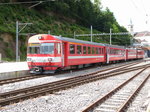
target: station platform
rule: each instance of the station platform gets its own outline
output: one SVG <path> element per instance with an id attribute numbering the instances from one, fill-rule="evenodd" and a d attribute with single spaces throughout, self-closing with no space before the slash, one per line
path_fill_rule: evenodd
<path id="1" fill-rule="evenodd" d="M 7 62 L 3 63 L 0 63 L 0 73 L 13 72 L 18 71 L 29 70 L 27 63 L 28 62 Z"/>

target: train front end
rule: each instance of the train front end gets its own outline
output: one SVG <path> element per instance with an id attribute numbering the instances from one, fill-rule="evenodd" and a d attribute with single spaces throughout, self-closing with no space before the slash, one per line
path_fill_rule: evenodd
<path id="1" fill-rule="evenodd" d="M 28 42 L 27 59 L 28 66 L 30 70 L 30 73 L 37 74 L 46 74 L 53 73 L 58 69 L 62 67 L 61 60 L 61 41 L 60 41 L 52 36 L 50 35 L 43 34 L 39 35 L 36 35 L 29 38 Z"/>

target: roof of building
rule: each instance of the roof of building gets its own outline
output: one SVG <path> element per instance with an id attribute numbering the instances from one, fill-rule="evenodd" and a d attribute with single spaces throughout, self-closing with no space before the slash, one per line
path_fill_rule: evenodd
<path id="1" fill-rule="evenodd" d="M 134 37 L 141 37 L 146 36 L 150 36 L 150 32 L 146 31 L 142 31 L 144 32 L 137 32 Z"/>

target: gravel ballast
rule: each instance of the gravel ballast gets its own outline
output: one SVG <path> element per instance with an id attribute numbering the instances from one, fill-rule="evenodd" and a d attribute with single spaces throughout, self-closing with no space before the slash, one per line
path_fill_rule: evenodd
<path id="1" fill-rule="evenodd" d="M 139 70 L 134 72 L 116 76 L 101 80 L 86 84 L 66 90 L 61 91 L 54 94 L 49 94 L 51 95 L 44 96 L 34 99 L 27 100 L 21 103 L 18 103 L 14 105 L 6 106 L 5 109 L 2 109 L 1 112 L 34 112 L 32 111 L 41 112 L 72 112 L 79 111 L 85 106 L 89 104 L 93 101 L 97 99 L 99 97 L 108 92 L 123 81 L 132 76 L 139 71 Z"/>

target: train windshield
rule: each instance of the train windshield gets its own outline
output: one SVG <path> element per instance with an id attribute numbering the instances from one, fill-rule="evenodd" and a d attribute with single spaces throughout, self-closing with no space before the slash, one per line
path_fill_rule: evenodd
<path id="1" fill-rule="evenodd" d="M 33 46 L 28 48 L 28 53 L 33 54 L 39 54 L 40 52 L 40 47 L 36 46 Z"/>
<path id="2" fill-rule="evenodd" d="M 34 45 L 36 44 L 30 44 L 28 48 L 28 53 L 31 54 L 54 54 L 54 43 L 44 43 L 40 44 L 36 45 L 38 44 Z"/>
<path id="3" fill-rule="evenodd" d="M 41 45 L 40 54 L 54 54 L 54 43 L 42 43 Z"/>

